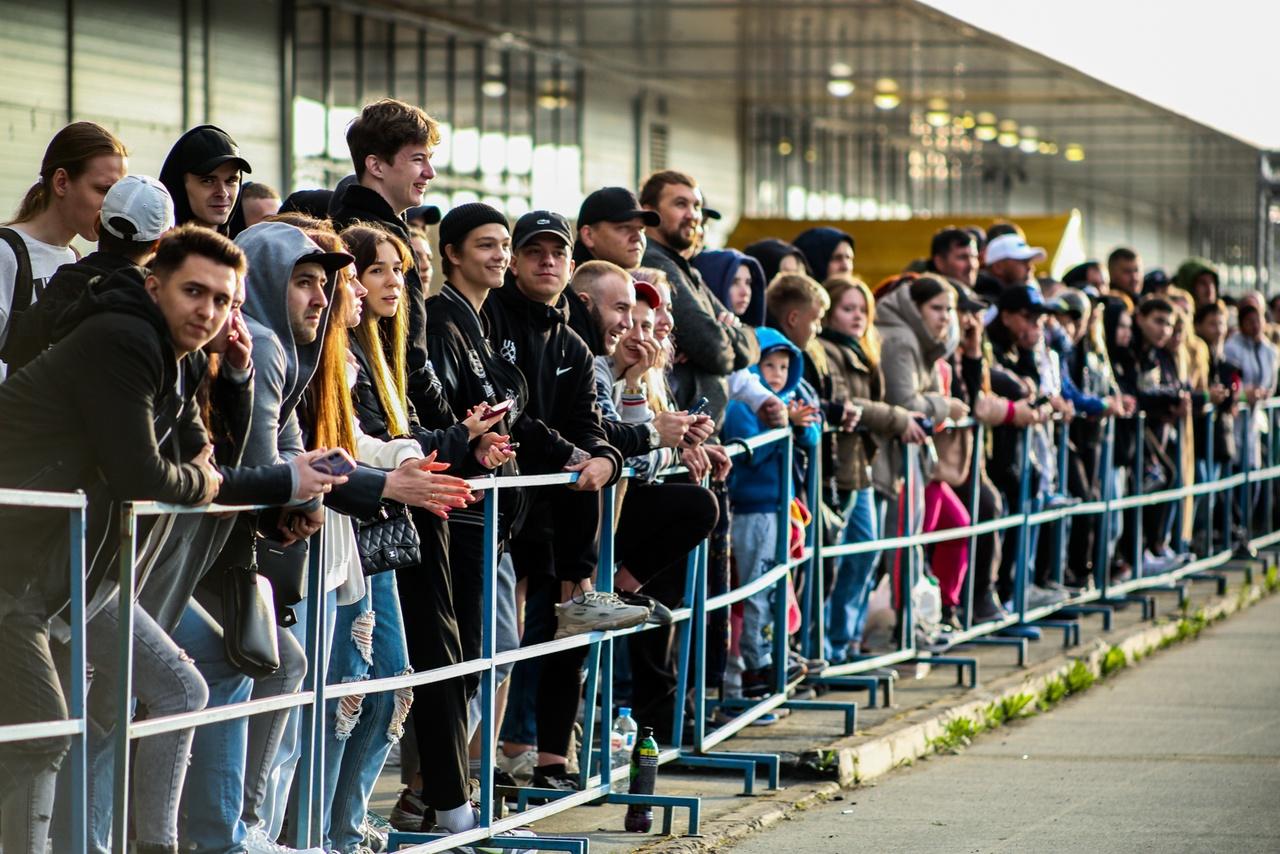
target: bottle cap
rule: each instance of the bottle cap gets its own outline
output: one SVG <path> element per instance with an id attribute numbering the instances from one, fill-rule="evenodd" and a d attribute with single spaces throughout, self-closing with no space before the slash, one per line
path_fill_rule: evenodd
<path id="1" fill-rule="evenodd" d="M 619 717 L 630 717 L 631 713 L 631 707 L 619 707 L 618 711 Z"/>
<path id="2" fill-rule="evenodd" d="M 646 726 L 642 728 L 642 738 L 648 738 L 652 737 L 654 733 L 654 729 L 650 726 Z"/>

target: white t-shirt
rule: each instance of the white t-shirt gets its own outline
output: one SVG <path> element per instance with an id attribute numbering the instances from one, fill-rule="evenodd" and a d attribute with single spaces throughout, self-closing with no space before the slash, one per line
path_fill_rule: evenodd
<path id="1" fill-rule="evenodd" d="M 19 226 L 9 226 L 21 236 L 27 247 L 30 260 L 33 283 L 32 303 L 36 301 L 37 296 L 59 267 L 77 260 L 75 252 L 68 246 L 57 246 L 40 241 L 30 236 Z M 17 259 L 8 243 L 0 242 L 0 347 L 4 344 L 8 334 L 10 316 L 15 292 L 17 273 Z M 5 378 L 7 372 L 5 364 L 0 361 L 0 382 Z"/>

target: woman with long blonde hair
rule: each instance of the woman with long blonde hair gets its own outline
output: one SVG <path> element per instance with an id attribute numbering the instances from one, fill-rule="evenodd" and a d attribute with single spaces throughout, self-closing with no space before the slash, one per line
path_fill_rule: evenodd
<path id="1" fill-rule="evenodd" d="M 898 438 L 906 442 L 921 442 L 925 434 L 906 409 L 884 401 L 884 383 L 880 367 L 880 337 L 874 324 L 875 301 L 868 286 L 858 277 L 836 276 L 823 283 L 831 302 L 818 340 L 831 367 L 837 398 L 851 401 L 861 412 L 857 431 L 842 431 L 836 435 L 837 495 L 846 521 L 843 533 L 844 543 L 864 542 L 878 538 L 882 523 L 883 507 L 876 501 L 870 471 L 880 441 Z M 834 663 L 842 662 L 859 651 L 867 604 L 874 582 L 879 552 L 868 552 L 840 558 L 834 586 L 827 602 L 826 656 Z"/>

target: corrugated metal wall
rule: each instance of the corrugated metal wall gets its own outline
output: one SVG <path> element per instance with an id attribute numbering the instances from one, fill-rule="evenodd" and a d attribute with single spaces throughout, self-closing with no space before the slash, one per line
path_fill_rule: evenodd
<path id="1" fill-rule="evenodd" d="M 131 151 L 130 172 L 158 175 L 164 156 L 185 127 L 209 120 L 230 132 L 254 167 L 252 179 L 278 184 L 280 173 L 280 4 L 245 0 L 186 0 L 186 70 L 183 61 L 183 3 L 158 0 L 74 0 L 70 3 L 35 4 L 21 0 L 0 0 L 0 121 L 4 156 L 0 158 L 0 217 L 7 218 L 38 173 L 40 160 L 49 138 L 69 119 L 100 121 L 122 139 Z M 68 69 L 68 20 L 74 61 Z M 70 106 L 67 91 L 68 70 L 73 82 Z M 205 64 L 210 68 L 210 86 L 205 89 Z"/>

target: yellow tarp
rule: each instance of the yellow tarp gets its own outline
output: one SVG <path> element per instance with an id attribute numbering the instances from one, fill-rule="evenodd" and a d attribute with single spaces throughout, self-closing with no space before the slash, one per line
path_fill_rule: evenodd
<path id="1" fill-rule="evenodd" d="M 739 221 L 728 239 L 728 246 L 741 250 L 755 241 L 771 237 L 790 240 L 806 229 L 821 226 L 831 226 L 851 234 L 856 241 L 855 272 L 873 287 L 882 279 L 900 272 L 914 260 L 926 257 L 932 236 L 946 226 L 975 224 L 987 228 L 999 221 L 1013 221 L 1023 229 L 1030 244 L 1046 248 L 1049 262 L 1039 267 L 1042 276 L 1045 269 L 1056 277 L 1085 260 L 1081 217 L 1078 209 L 1063 213 L 1037 216 L 995 217 L 988 215 L 953 215 L 924 219 L 892 220 L 814 220 L 764 219 L 744 218 Z"/>

